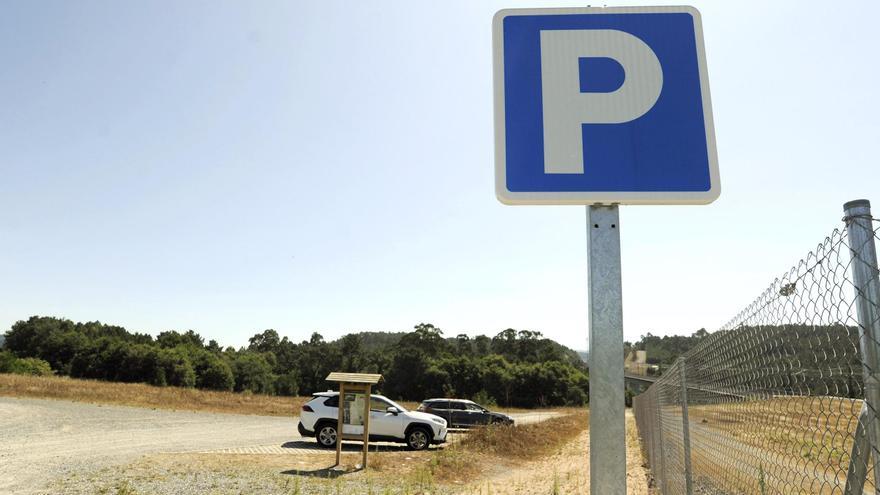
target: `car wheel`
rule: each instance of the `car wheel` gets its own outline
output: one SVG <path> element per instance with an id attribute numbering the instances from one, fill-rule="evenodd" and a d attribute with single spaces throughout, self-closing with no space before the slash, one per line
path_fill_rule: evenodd
<path id="1" fill-rule="evenodd" d="M 336 447 L 337 438 L 337 429 L 335 425 L 325 423 L 319 427 L 316 433 L 316 438 L 319 445 L 326 448 Z"/>
<path id="2" fill-rule="evenodd" d="M 427 449 L 430 445 L 431 437 L 427 429 L 423 427 L 415 427 L 408 433 L 406 438 L 407 444 L 410 449 L 418 451 Z"/>

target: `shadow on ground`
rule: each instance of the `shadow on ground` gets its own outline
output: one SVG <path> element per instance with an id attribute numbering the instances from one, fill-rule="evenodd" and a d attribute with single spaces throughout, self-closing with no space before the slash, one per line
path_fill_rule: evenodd
<path id="1" fill-rule="evenodd" d="M 280 446 L 283 448 L 292 449 L 304 449 L 313 450 L 321 452 L 334 453 L 336 449 L 330 448 L 325 448 L 321 447 L 314 441 L 309 441 L 298 440 L 286 442 Z M 400 452 L 409 450 L 405 445 L 385 444 L 375 444 L 371 443 L 369 447 L 369 452 Z M 343 442 L 342 451 L 347 453 L 352 452 L 363 452 L 363 446 L 359 443 L 349 443 Z"/>
<path id="2" fill-rule="evenodd" d="M 309 470 L 294 469 L 280 472 L 280 474 L 296 476 L 312 477 L 326 479 L 334 479 L 346 474 L 351 474 L 362 470 L 362 468 L 357 468 L 348 470 L 339 468 L 332 465 L 331 467 Z"/>

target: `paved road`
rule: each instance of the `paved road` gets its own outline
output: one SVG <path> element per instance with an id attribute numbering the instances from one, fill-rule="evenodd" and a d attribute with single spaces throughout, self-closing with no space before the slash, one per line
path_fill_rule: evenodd
<path id="1" fill-rule="evenodd" d="M 288 418 L 159 410 L 120 406 L 97 405 L 55 400 L 23 399 L 0 397 L 0 493 L 33 493 L 53 479 L 91 472 L 102 467 L 132 462 L 143 454 L 165 452 L 214 452 L 308 454 L 317 449 L 314 440 L 303 440 L 296 430 L 297 417 Z M 510 415 L 520 424 L 539 422 L 557 416 L 555 412 L 530 412 Z"/>

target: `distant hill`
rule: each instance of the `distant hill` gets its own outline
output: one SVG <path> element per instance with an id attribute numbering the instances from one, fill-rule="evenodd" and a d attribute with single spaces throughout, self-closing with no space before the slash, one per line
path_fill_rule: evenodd
<path id="1" fill-rule="evenodd" d="M 0 334 L 0 348 L 2 348 L 4 346 L 5 342 L 5 336 L 2 334 Z"/>
<path id="2" fill-rule="evenodd" d="M 576 351 L 576 352 L 580 358 L 584 363 L 588 364 L 589 360 L 589 352 L 587 351 Z"/>

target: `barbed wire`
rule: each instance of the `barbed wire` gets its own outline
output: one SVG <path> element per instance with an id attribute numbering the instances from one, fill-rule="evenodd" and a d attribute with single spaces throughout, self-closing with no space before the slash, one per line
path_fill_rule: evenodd
<path id="1" fill-rule="evenodd" d="M 762 294 L 720 329 L 706 337 L 664 372 L 646 392 L 634 397 L 633 406 L 643 446 L 657 489 L 663 494 L 833 494 L 876 493 L 866 419 L 874 410 L 865 407 L 865 376 L 874 369 L 861 358 L 865 341 L 877 344 L 859 323 L 857 301 L 862 296 L 853 280 L 853 263 L 864 261 L 850 256 L 866 246 L 853 246 L 847 230 L 836 229 L 811 252 L 773 282 Z M 878 238 L 877 219 L 860 214 L 843 218 L 849 228 L 872 224 L 865 244 Z"/>

